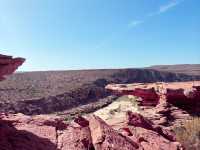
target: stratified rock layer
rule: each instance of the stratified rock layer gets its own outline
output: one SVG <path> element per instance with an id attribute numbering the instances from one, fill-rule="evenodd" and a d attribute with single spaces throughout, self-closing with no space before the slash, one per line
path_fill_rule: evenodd
<path id="1" fill-rule="evenodd" d="M 0 53 L 0 81 L 5 79 L 5 75 L 7 75 L 11 74 L 20 66 L 24 63 L 25 59 L 23 58 L 14 58 L 11 56 L 1 55 Z"/>
<path id="2" fill-rule="evenodd" d="M 194 113 L 198 114 L 200 111 L 200 86 L 192 86 L 191 82 L 187 82 L 183 83 L 172 83 L 163 83 L 143 84 L 134 84 L 128 87 L 124 85 L 108 85 L 106 88 L 116 93 L 123 95 L 133 95 L 142 99 L 138 101 L 140 106 L 156 106 L 164 101 L 167 103 L 172 104 L 175 106 L 179 107 L 189 112 L 190 113 Z M 199 80 L 196 82 L 200 84 Z"/>
<path id="3" fill-rule="evenodd" d="M 106 88 L 107 89 L 111 91 L 115 94 L 120 95 L 133 95 L 137 97 L 139 97 L 142 99 L 137 103 L 141 106 L 156 106 L 159 102 L 159 95 L 156 91 L 154 87 L 148 88 L 139 88 L 135 87 L 137 88 L 127 89 L 124 85 L 124 88 L 122 85 L 122 88 L 113 87 L 113 85 L 107 85 Z"/>
<path id="4" fill-rule="evenodd" d="M 192 113 L 199 113 L 200 111 L 200 86 L 193 86 L 192 88 L 188 89 L 167 89 L 166 92 L 166 98 L 167 102 L 168 102 L 174 105 L 184 109 Z"/>

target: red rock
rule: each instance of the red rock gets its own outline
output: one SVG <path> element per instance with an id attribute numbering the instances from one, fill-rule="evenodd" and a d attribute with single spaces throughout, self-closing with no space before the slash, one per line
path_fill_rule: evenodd
<path id="1" fill-rule="evenodd" d="M 147 119 L 143 117 L 143 116 L 138 113 L 134 113 L 130 111 L 128 111 L 126 117 L 127 115 L 127 124 L 130 125 L 137 127 L 141 127 L 146 129 L 153 130 L 153 123 Z"/>
<path id="2" fill-rule="evenodd" d="M 159 96 L 156 92 L 154 88 L 148 88 L 150 89 L 146 88 L 135 88 L 131 90 L 123 90 L 118 92 L 122 95 L 132 95 L 138 97 L 139 97 L 143 100 L 137 102 L 139 102 L 139 105 L 144 106 L 156 106 L 158 104 L 159 100 Z M 117 91 L 118 90 L 114 91 L 114 94 L 118 93 L 117 92 Z"/>
<path id="3" fill-rule="evenodd" d="M 175 134 L 172 133 L 174 132 L 171 132 L 162 128 L 163 127 L 154 124 L 150 121 L 141 115 L 142 114 L 135 113 L 128 111 L 127 114 L 127 121 L 128 125 L 131 125 L 135 127 L 139 127 L 149 130 L 151 130 L 158 133 L 158 134 L 171 141 L 176 141 Z"/>
<path id="4" fill-rule="evenodd" d="M 170 141 L 161 135 L 154 131 L 145 129 L 146 128 L 137 127 L 133 127 L 129 126 L 129 128 L 134 134 L 138 139 L 138 141 L 144 150 L 181 150 L 183 149 L 179 142 L 174 142 Z"/>
<path id="5" fill-rule="evenodd" d="M 93 146 L 90 131 L 89 127 L 77 127 L 69 126 L 66 131 L 65 129 L 62 134 L 58 136 L 58 149 L 63 150 L 90 150 L 94 149 Z"/>
<path id="6" fill-rule="evenodd" d="M 166 101 L 169 103 L 174 105 L 175 106 L 179 107 L 192 113 L 197 113 L 197 115 L 200 111 L 199 109 L 200 105 L 200 91 L 198 91 L 198 86 L 196 87 L 191 88 L 193 89 L 167 89 L 166 92 Z"/>
<path id="7" fill-rule="evenodd" d="M 124 128 L 120 128 L 128 134 L 125 135 L 129 136 L 133 136 L 133 135 L 129 128 L 125 127 Z"/>
<path id="8" fill-rule="evenodd" d="M 160 126 L 154 124 L 150 121 L 139 114 L 130 112 L 127 112 L 128 120 L 127 119 L 128 127 L 131 131 L 132 130 L 133 135 L 138 138 L 138 141 L 144 149 L 153 150 L 159 150 L 161 149 L 166 150 L 170 149 L 171 150 L 175 150 L 182 149 L 182 145 L 181 147 L 180 143 L 176 142 L 175 135 L 174 133 L 168 130 L 164 129 Z"/>
<path id="9" fill-rule="evenodd" d="M 160 127 L 153 124 L 147 125 L 139 125 L 142 124 L 149 124 L 148 120 L 139 115 L 135 115 L 137 119 L 133 119 L 133 114 L 130 114 L 132 119 L 131 124 L 124 127 L 119 131 L 115 130 L 108 125 L 101 119 L 99 117 L 93 116 L 89 117 L 89 126 L 83 127 L 81 123 L 79 126 L 73 126 L 73 124 L 68 125 L 64 123 L 62 119 L 58 117 L 51 117 L 43 115 L 35 116 L 26 116 L 22 114 L 0 114 L 0 149 L 3 150 L 58 150 L 100 150 L 104 149 L 121 150 L 138 150 L 142 149 L 147 150 L 161 150 L 159 149 L 168 150 L 168 149 L 177 150 L 181 148 L 179 143 L 170 141 L 168 136 L 174 136 L 166 130 L 164 130 Z M 88 121 L 85 119 L 81 118 L 81 120 Z"/>
<path id="10" fill-rule="evenodd" d="M 51 126 L 44 125 L 40 125 L 42 126 L 37 125 L 37 120 L 35 120 L 30 117 L 25 116 L 21 114 L 19 115 L 15 115 L 1 116 L 0 125 L 0 146 L 1 150 L 41 150 L 45 149 L 52 150 L 56 150 L 56 128 Z"/>
<path id="11" fill-rule="evenodd" d="M 6 150 L 47 150 L 45 149 L 52 150 L 58 150 L 56 149 L 65 150 L 88 150 L 92 149 L 92 143 L 91 138 L 90 131 L 89 127 L 76 127 L 70 126 L 63 122 L 62 118 L 56 117 L 50 117 L 42 115 L 32 117 L 30 116 L 26 116 L 22 114 L 10 114 L 6 115 L 1 113 L 0 128 L 0 149 L 2 147 Z"/>
<path id="12" fill-rule="evenodd" d="M 134 89 L 132 94 L 135 96 L 143 98 L 142 99 L 142 100 L 140 105 L 145 106 L 155 106 L 157 105 L 159 101 L 159 97 L 154 88 L 146 89 L 137 88 L 135 89 Z"/>
<path id="13" fill-rule="evenodd" d="M 80 116 L 78 116 L 78 117 L 74 119 L 74 122 L 78 124 L 82 127 L 86 127 L 89 126 L 89 121 L 84 118 Z"/>
<path id="14" fill-rule="evenodd" d="M 1 55 L 0 53 L 0 80 L 4 80 L 6 78 L 3 76 L 11 74 L 20 66 L 24 63 L 25 59 L 23 58 L 12 58 L 12 56 Z"/>
<path id="15" fill-rule="evenodd" d="M 111 149 L 112 150 L 132 150 L 141 149 L 138 144 L 129 138 L 125 136 L 122 135 L 115 130 L 113 129 L 97 116 L 92 116 L 89 120 L 89 128 L 90 126 L 91 135 L 94 147 L 95 147 L 95 150 L 107 150 Z"/>

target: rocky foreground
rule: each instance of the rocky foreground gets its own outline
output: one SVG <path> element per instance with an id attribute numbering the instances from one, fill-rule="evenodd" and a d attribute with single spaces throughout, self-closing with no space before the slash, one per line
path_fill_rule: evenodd
<path id="1" fill-rule="evenodd" d="M 27 116 L 20 114 L 10 115 L 12 114 L 1 114 L 0 127 L 0 144 L 1 150 L 68 150 L 136 150 L 162 150 L 177 150 L 182 148 L 180 143 L 176 142 L 175 135 L 168 130 L 164 129 L 160 126 L 155 125 L 150 121 L 143 117 L 139 114 L 130 112 L 127 112 L 127 120 L 120 129 L 116 130 L 107 124 L 100 118 L 94 115 L 90 116 L 87 120 L 81 117 L 76 118 L 73 122 L 69 124 L 65 123 L 62 119 L 57 117 L 37 116 L 33 117 Z"/>

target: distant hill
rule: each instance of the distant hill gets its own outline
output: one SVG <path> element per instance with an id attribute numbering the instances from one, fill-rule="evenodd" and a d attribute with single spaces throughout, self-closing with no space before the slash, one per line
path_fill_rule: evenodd
<path id="1" fill-rule="evenodd" d="M 159 65 L 147 67 L 149 69 L 154 69 L 160 71 L 164 71 L 176 73 L 181 73 L 189 75 L 200 75 L 200 64 L 182 64 L 178 65 Z"/>

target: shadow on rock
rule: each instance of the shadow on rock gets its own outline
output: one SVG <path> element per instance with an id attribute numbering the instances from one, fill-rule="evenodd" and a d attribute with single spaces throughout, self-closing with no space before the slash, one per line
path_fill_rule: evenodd
<path id="1" fill-rule="evenodd" d="M 39 137 L 30 132 L 23 130 L 17 130 L 12 124 L 12 122 L 0 120 L 0 149 L 3 150 L 41 150 L 45 149 L 52 150 L 56 150 L 56 145 L 53 143 L 48 139 Z"/>

